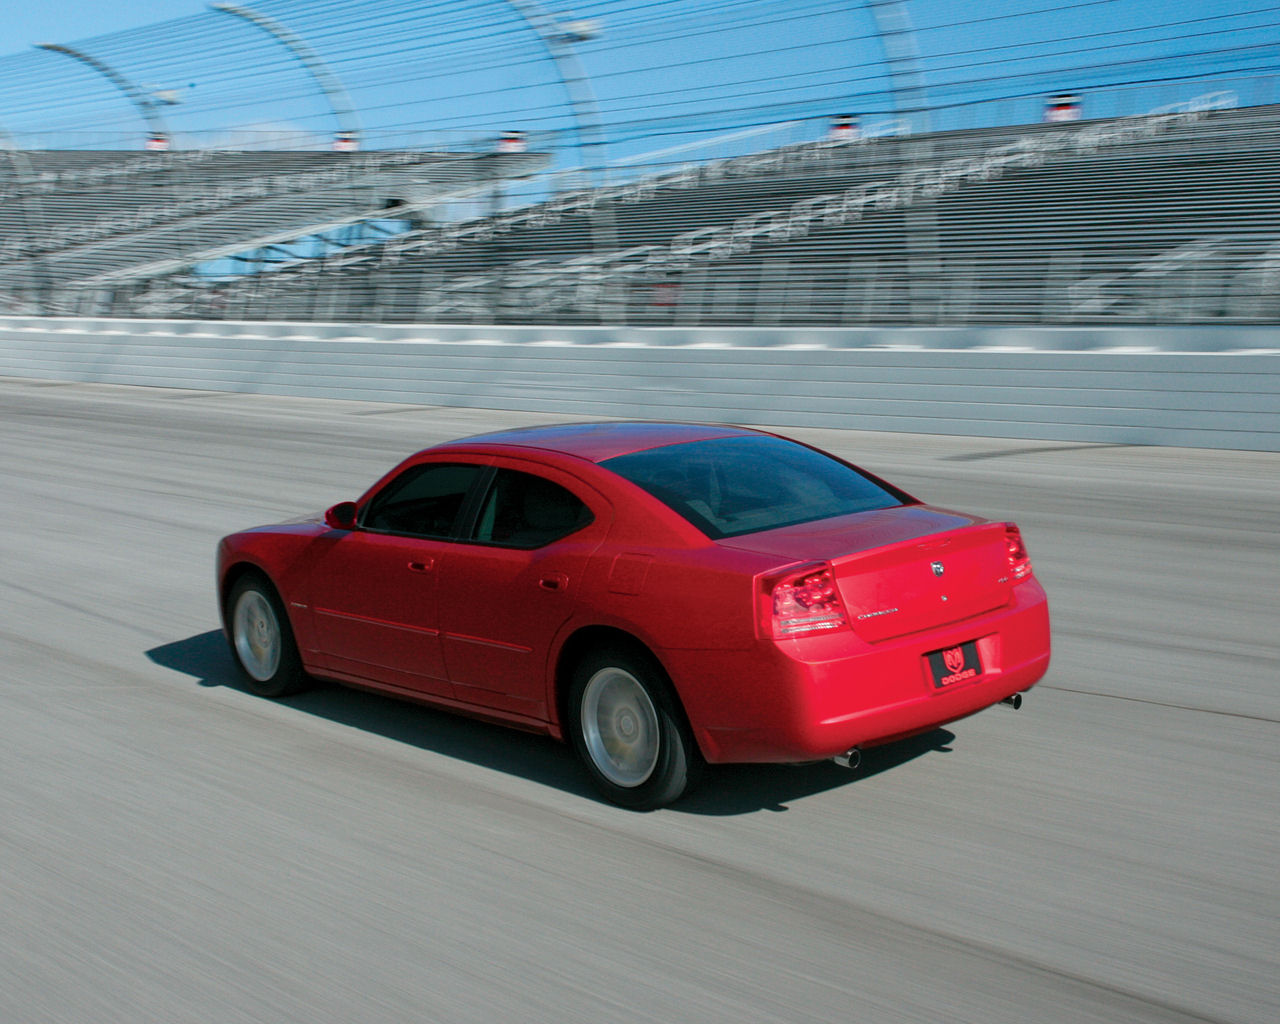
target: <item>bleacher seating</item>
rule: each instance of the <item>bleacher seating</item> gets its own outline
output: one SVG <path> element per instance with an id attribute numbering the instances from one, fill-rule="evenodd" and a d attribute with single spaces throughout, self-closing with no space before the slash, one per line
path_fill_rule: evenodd
<path id="1" fill-rule="evenodd" d="M 111 296 L 117 313 L 258 319 L 412 322 L 601 323 L 708 325 L 796 324 L 1079 323 L 1125 318 L 1132 322 L 1275 321 L 1280 314 L 1280 184 L 1280 106 L 1223 109 L 1212 103 L 1120 121 L 1018 126 L 787 146 L 745 157 L 678 166 L 474 220 L 424 225 L 385 241 L 367 243 L 213 287 L 189 273 L 180 260 L 128 278 Z M 258 229 L 284 214 L 262 199 L 257 210 L 231 208 L 203 219 L 228 231 L 237 219 Z M 299 219 L 320 218 L 325 211 L 298 206 Z"/>
<path id="2" fill-rule="evenodd" d="M 684 168 L 460 225 L 419 232 L 351 254 L 343 266 L 300 268 L 232 289 L 222 297 L 229 315 L 258 318 L 401 321 L 604 322 L 753 325 L 768 324 L 1091 322 L 1119 316 L 1163 320 L 1274 318 L 1280 303 L 1267 295 L 1280 247 L 1280 110 L 1262 107 L 1114 123 L 1026 126 L 872 140 L 851 145 L 809 144 L 730 161 Z"/>
<path id="3" fill-rule="evenodd" d="M 22 151 L 0 159 L 0 296 L 41 290 L 44 303 L 58 309 L 85 295 L 111 290 L 135 279 L 171 274 L 205 258 L 360 219 L 384 216 L 387 207 L 408 208 L 434 203 L 441 196 L 473 190 L 497 178 L 526 174 L 546 162 L 539 154 L 381 152 L 370 154 L 310 152 L 174 152 L 154 154 L 75 151 Z"/>

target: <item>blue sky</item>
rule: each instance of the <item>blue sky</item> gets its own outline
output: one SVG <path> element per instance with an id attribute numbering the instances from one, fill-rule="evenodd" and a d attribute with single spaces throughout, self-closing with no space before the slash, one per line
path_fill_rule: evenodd
<path id="1" fill-rule="evenodd" d="M 914 29 L 918 78 L 890 76 L 884 41 L 866 4 L 812 0 L 582 0 L 574 13 L 600 19 L 603 35 L 578 47 L 578 56 L 594 89 L 614 159 L 777 122 L 811 119 L 799 132 L 814 131 L 833 112 L 857 112 L 868 122 L 885 121 L 911 102 L 910 84 L 923 84 L 939 126 L 1035 120 L 1043 94 L 1065 88 L 1083 92 L 1086 114 L 1112 117 L 1182 100 L 1220 86 L 1234 88 L 1244 103 L 1280 101 L 1280 3 L 1119 0 L 905 0 Z M 147 90 L 165 89 L 183 101 L 162 111 L 176 139 L 200 145 L 258 138 L 264 144 L 324 144 L 334 128 L 333 117 L 314 85 L 278 45 L 250 26 L 190 0 L 135 0 L 131 4 L 48 0 L 41 4 L 6 4 L 0 23 L 0 127 L 32 145 L 138 145 L 138 114 L 104 79 L 64 56 L 31 49 L 36 42 L 68 43 L 102 57 Z M 537 37 L 504 0 L 248 0 L 306 38 L 346 83 L 367 129 L 383 144 L 451 144 L 517 127 L 571 135 L 574 121 L 560 76 Z"/>
<path id="2" fill-rule="evenodd" d="M 138 27 L 198 12 L 205 5 L 191 0 L 131 0 L 127 4 L 103 2 L 99 0 L 76 0 L 72 2 L 46 0 L 42 3 L 8 3 L 0 17 L 5 44 L 3 52 L 13 52 L 26 46 L 45 41 L 64 42 Z"/>

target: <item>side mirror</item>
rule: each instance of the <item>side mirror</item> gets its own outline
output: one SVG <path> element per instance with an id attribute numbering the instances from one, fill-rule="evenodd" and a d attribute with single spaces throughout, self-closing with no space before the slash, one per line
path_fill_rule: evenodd
<path id="1" fill-rule="evenodd" d="M 344 530 L 351 530 L 355 528 L 356 510 L 356 502 L 346 501 L 337 504 L 328 509 L 324 515 L 325 524 L 333 529 Z"/>

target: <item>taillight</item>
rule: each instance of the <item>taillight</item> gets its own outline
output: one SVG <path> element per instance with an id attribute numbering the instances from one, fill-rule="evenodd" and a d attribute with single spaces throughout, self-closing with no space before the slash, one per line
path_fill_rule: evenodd
<path id="1" fill-rule="evenodd" d="M 1018 527 L 1012 523 L 1005 523 L 1007 551 L 1011 578 L 1016 582 L 1024 579 L 1031 575 L 1032 569 L 1030 558 Z"/>
<path id="2" fill-rule="evenodd" d="M 846 627 L 847 619 L 831 567 L 825 564 L 810 566 L 782 577 L 772 584 L 769 594 L 771 635 L 775 639 L 786 639 Z"/>

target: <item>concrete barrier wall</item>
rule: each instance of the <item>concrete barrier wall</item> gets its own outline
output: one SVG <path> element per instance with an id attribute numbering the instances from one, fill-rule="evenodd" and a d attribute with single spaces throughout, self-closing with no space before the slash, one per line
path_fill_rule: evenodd
<path id="1" fill-rule="evenodd" d="M 1280 451 L 1280 336 L 1267 328 L 990 328 L 773 330 L 444 326 L 141 321 L 0 317 L 0 376 L 561 413 L 568 418 L 615 416 L 731 421 L 778 426 L 812 426 L 1018 438 Z"/>

